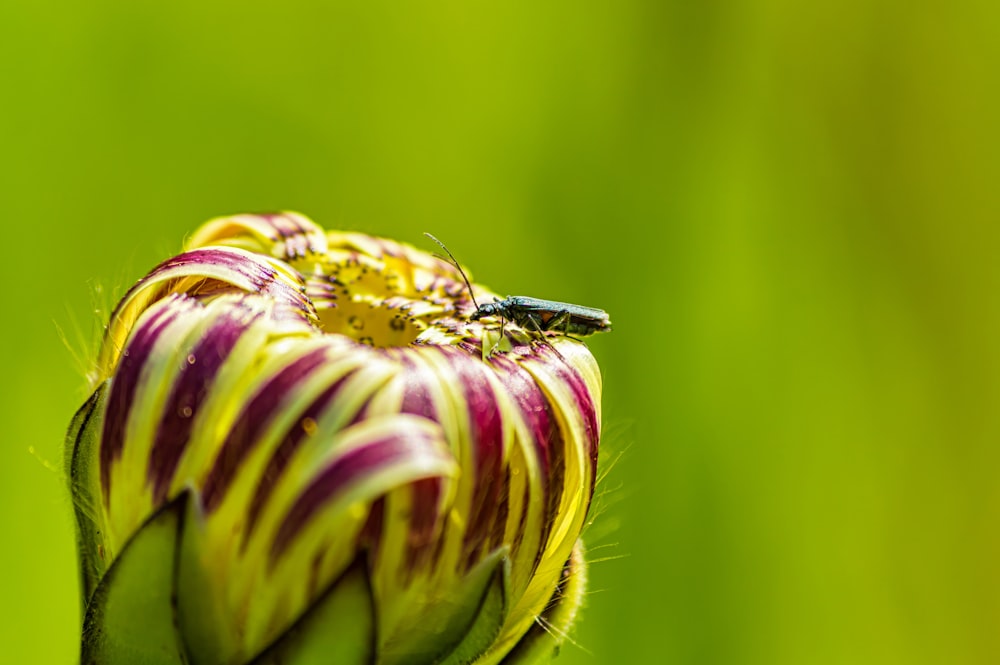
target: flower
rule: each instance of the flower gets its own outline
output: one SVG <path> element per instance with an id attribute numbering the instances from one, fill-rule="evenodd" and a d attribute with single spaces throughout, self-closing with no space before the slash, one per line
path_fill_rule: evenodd
<path id="1" fill-rule="evenodd" d="M 83 662 L 106 663 L 498 663 L 534 662 L 553 653 L 574 620 L 586 578 L 580 537 L 592 496 L 599 443 L 601 376 L 587 346 L 569 336 L 522 329 L 509 321 L 469 321 L 476 309 L 457 267 L 405 244 L 355 233 L 328 232 L 298 213 L 229 216 L 208 222 L 189 239 L 183 252 L 159 265 L 127 292 L 110 318 L 92 380 L 93 393 L 69 427 L 67 464 L 77 515 L 84 609 Z M 495 296 L 474 284 L 477 301 Z"/>

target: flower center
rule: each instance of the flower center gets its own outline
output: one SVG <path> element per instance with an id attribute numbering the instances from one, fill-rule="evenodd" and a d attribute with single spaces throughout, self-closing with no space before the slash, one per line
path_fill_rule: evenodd
<path id="1" fill-rule="evenodd" d="M 428 325 L 407 312 L 406 305 L 409 301 L 403 298 L 379 299 L 374 298 L 356 299 L 345 298 L 338 300 L 335 306 L 317 307 L 317 312 L 321 329 L 326 333 L 341 334 L 368 345 L 379 347 L 406 346 L 412 343 Z"/>
<path id="2" fill-rule="evenodd" d="M 453 328 L 459 322 L 454 319 L 456 300 L 463 295 L 463 285 L 444 272 L 432 263 L 429 270 L 401 257 L 387 256 L 376 257 L 332 251 L 324 262 L 305 279 L 305 293 L 316 309 L 320 327 L 325 333 L 345 335 L 361 343 L 377 347 L 397 347 L 410 345 L 423 333 L 436 325 L 448 323 L 446 327 Z"/>

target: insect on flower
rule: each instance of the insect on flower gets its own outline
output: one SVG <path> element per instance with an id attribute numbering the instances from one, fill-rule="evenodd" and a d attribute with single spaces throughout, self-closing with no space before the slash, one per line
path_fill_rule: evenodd
<path id="1" fill-rule="evenodd" d="M 458 270 L 468 287 L 470 296 L 476 309 L 469 317 L 471 321 L 477 321 L 483 318 L 498 316 L 503 320 L 511 320 L 523 328 L 530 329 L 540 333 L 550 331 L 560 333 L 567 336 L 586 337 L 597 333 L 610 331 L 612 327 L 608 313 L 600 309 L 573 304 L 524 296 L 509 296 L 504 299 L 481 305 L 475 300 L 470 281 L 454 256 L 441 241 L 429 233 L 424 233 L 445 251 L 450 259 L 450 263 Z"/>

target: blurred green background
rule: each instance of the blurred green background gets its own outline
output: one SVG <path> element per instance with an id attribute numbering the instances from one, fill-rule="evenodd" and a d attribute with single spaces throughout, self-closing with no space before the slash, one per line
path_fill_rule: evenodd
<path id="1" fill-rule="evenodd" d="M 1000 121 L 1000 6 L 993 2 L 927 3 L 848 0 L 834 3 L 625 1 L 605 2 L 201 2 L 4 0 L 0 5 L 0 183 L 9 256 L 1 263 L 9 308 L 2 334 L 7 355 L 0 473 L 4 534 L 0 557 L 2 662 L 70 663 L 75 659 L 79 619 L 71 509 L 60 470 L 63 429 L 85 395 L 75 352 L 85 352 L 101 318 L 123 290 L 209 217 L 240 211 L 298 209 L 325 226 L 379 233 L 428 247 L 422 231 L 432 231 L 495 290 L 595 305 L 610 311 L 617 330 L 590 343 L 605 372 L 605 445 L 621 458 L 602 488 L 602 512 L 587 539 L 595 547 L 589 607 L 559 663 L 791 664 L 995 663 L 1000 656 L 1000 350 Z"/>

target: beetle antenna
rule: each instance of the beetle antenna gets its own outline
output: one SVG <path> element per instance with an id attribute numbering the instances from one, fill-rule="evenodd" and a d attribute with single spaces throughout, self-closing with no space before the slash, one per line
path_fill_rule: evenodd
<path id="1" fill-rule="evenodd" d="M 440 246 L 447 254 L 450 259 L 449 263 L 455 267 L 460 273 L 468 288 L 469 294 L 472 301 L 477 310 L 480 308 L 474 296 L 471 284 L 463 269 L 450 251 L 443 242 L 438 239 L 433 235 L 425 231 L 424 235 L 428 237 Z M 444 257 L 438 257 L 444 260 Z"/>

